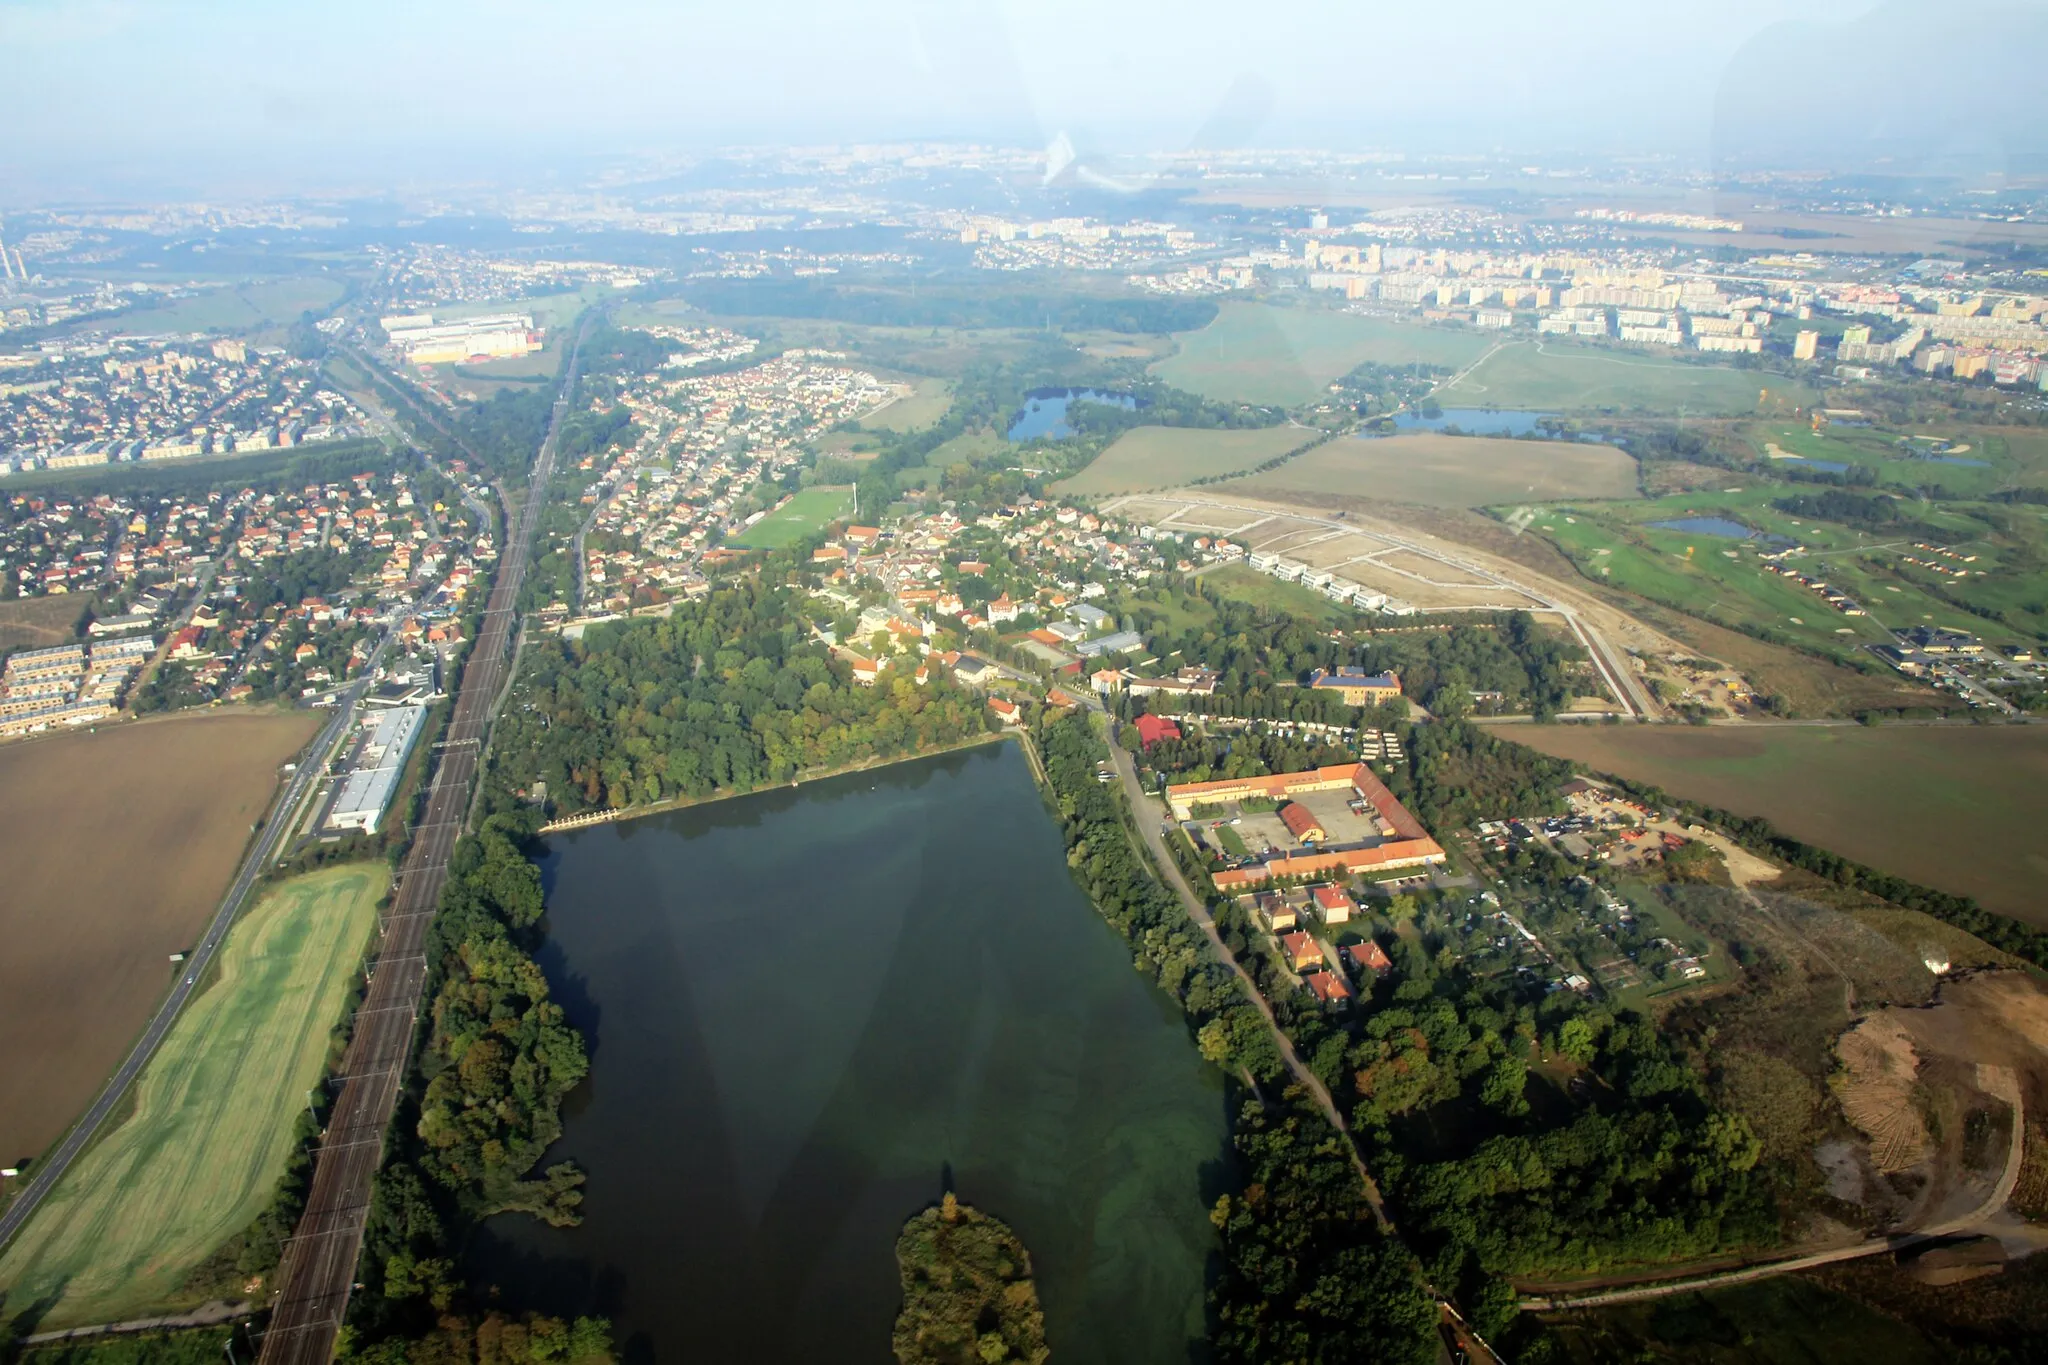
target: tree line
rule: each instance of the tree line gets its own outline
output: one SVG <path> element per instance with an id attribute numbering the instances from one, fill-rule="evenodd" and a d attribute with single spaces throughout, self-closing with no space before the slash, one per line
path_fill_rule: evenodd
<path id="1" fill-rule="evenodd" d="M 1341 1136 L 1297 1090 L 1280 1087 L 1286 1070 L 1267 1023 L 1178 901 L 1136 852 L 1117 790 L 1094 776 L 1109 752 L 1086 715 L 1042 717 L 1036 733 L 1073 873 L 1104 917 L 1127 940 L 1137 967 L 1185 1010 L 1205 1058 L 1228 1069 L 1241 1069 L 1271 1093 L 1270 1103 L 1247 1101 L 1233 1117 L 1233 1188 L 1211 1211 L 1223 1245 L 1223 1268 L 1210 1289 L 1211 1347 L 1225 1365 L 1372 1359 L 1420 1364 L 1435 1357 L 1434 1314 L 1411 1256 L 1377 1231 Z"/>
<path id="2" fill-rule="evenodd" d="M 912 678 L 916 662 L 900 660 L 871 687 L 854 683 L 850 668 L 811 635 L 790 589 L 772 582 L 766 570 L 724 580 L 704 598 L 677 603 L 672 615 L 590 628 L 581 641 L 557 640 L 535 648 L 495 739 L 501 770 L 546 780 L 550 802 L 565 813 L 741 792 L 792 780 L 804 771 L 920 752 L 986 732 L 993 722 L 984 704 L 936 664 L 922 686 Z"/>

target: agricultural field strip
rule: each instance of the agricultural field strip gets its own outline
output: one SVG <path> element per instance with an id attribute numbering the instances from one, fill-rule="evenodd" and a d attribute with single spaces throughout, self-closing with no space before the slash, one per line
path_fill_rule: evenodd
<path id="1" fill-rule="evenodd" d="M 1579 611 L 1481 564 L 1375 526 L 1370 530 L 1297 512 L 1288 512 L 1294 519 L 1322 526 L 1334 531 L 1359 532 L 1371 535 L 1424 557 L 1476 575 L 1490 583 L 1524 595 L 1540 605 L 1530 609 L 1560 616 L 1587 653 L 1599 675 L 1626 712 L 1634 716 L 1655 717 L 1655 707 L 1633 676 L 1632 671 L 1598 629 L 1581 618 Z M 1178 493 L 1171 498 L 1150 499 L 1252 514 L 1269 514 L 1269 510 Z M 1131 503 L 1148 500 L 1138 495 L 1113 499 L 1103 503 L 1105 511 L 1116 511 Z"/>
<path id="2" fill-rule="evenodd" d="M 138 1042 L 81 1119 L 50 1154 L 0 1218 L 0 1248 L 12 1240 L 36 1208 L 88 1146 L 124 1094 L 154 1054 L 210 966 L 259 873 L 267 866 L 294 821 L 286 818 L 309 793 L 351 727 L 356 707 L 391 636 L 388 630 L 356 684 L 351 687 L 333 717 L 308 748 L 309 758 L 302 762 L 272 804 L 267 819 L 202 938 L 185 963 L 185 969 Z"/>

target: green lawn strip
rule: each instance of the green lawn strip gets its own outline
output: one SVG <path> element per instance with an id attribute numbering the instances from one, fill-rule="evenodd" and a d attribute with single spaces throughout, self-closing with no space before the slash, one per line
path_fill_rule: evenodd
<path id="1" fill-rule="evenodd" d="M 42 1329 L 124 1319 L 182 1305 L 181 1284 L 190 1272 L 254 1219 L 270 1198 L 290 1151 L 293 1118 L 324 1070 L 329 1042 L 389 877 L 381 864 L 354 864 L 297 877 L 270 890 L 234 927 L 217 958 L 214 983 L 188 1005 L 135 1085 L 133 1112 L 79 1160 L 0 1259 L 0 1284 L 14 1304 L 52 1302 Z"/>

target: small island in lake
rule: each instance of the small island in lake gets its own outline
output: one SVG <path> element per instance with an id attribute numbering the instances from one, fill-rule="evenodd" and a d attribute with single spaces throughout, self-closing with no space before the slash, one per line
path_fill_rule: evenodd
<path id="1" fill-rule="evenodd" d="M 906 1222 L 896 1246 L 904 1297 L 893 1334 L 893 1352 L 904 1365 L 976 1365 L 1007 1361 L 1042 1363 L 1049 1355 L 1028 1253 L 1013 1232 L 1001 1221 L 962 1204 L 948 1191 L 939 1207 L 927 1209 Z"/>

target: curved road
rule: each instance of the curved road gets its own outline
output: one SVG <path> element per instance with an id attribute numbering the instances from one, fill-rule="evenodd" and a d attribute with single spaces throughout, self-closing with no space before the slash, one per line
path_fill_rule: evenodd
<path id="1" fill-rule="evenodd" d="M 215 953 L 234 923 L 242 903 L 294 822 L 287 817 L 318 780 L 336 743 L 346 733 L 371 670 L 367 668 L 305 752 L 305 757 L 273 802 L 263 826 L 200 941 L 182 965 L 182 973 L 142 1035 L 92 1105 L 52 1152 L 41 1159 L 27 1184 L 0 1218 L 0 1247 L 10 1241 L 93 1138 L 162 1041 L 186 1003 L 197 990 Z"/>
<path id="2" fill-rule="evenodd" d="M 1365 1196 L 1382 1230 L 1393 1230 L 1376 1182 L 1363 1162 L 1343 1116 L 1323 1082 L 1303 1063 L 1286 1032 L 1279 1026 L 1263 993 L 1223 942 L 1204 901 L 1191 887 L 1168 848 L 1138 780 L 1132 755 L 1113 741 L 1109 746 L 1134 820 L 1164 879 L 1177 892 L 1192 919 L 1209 940 L 1219 960 L 1229 965 L 1239 978 L 1250 1002 L 1260 1011 L 1279 1048 L 1281 1058 L 1296 1082 L 1312 1097 L 1330 1123 L 1344 1139 L 1345 1148 L 1364 1185 Z"/>

